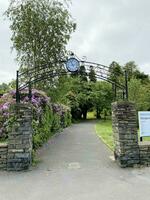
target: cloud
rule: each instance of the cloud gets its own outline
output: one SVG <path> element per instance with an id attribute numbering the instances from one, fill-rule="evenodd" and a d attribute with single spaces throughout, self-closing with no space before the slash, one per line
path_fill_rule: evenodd
<path id="1" fill-rule="evenodd" d="M 72 0 L 71 10 L 71 14 L 77 23 L 77 29 L 75 33 L 73 33 L 72 37 L 69 43 L 68 48 L 77 54 L 81 58 L 84 56 L 86 56 L 88 60 L 108 65 L 114 60 L 118 62 L 122 65 L 131 60 L 134 60 L 140 68 L 143 71 L 150 74 L 150 58 L 149 54 L 150 48 L 150 14 L 149 10 L 150 6 L 150 1 L 146 0 L 85 0 Z M 4 81 L 8 81 L 15 77 L 15 72 L 19 66 L 14 62 L 15 53 L 12 54 L 10 50 L 11 44 L 12 46 L 10 39 L 11 33 L 9 29 L 9 23 L 3 20 L 2 14 L 7 8 L 10 0 L 0 0 L 0 69 L 0 82 Z"/>
<path id="2" fill-rule="evenodd" d="M 1 35 L 0 40 L 0 83 L 4 82 L 8 82 L 12 79 L 15 78 L 15 74 L 18 67 L 15 61 L 14 61 L 16 54 L 11 52 L 11 46 L 12 46 L 10 38 L 11 37 L 11 33 L 9 27 L 9 22 L 5 19 L 4 15 L 3 15 L 7 8 L 9 4 L 9 1 L 1 0 L 0 1 L 0 37 Z"/>
<path id="3" fill-rule="evenodd" d="M 122 64 L 130 60 L 134 60 L 145 72 L 150 73 L 150 67 L 148 70 L 147 68 L 150 64 L 149 49 L 150 39 L 149 34 L 150 36 L 150 14 L 149 9 L 150 5 L 150 1 L 144 0 L 114 0 L 110 1 L 106 0 L 95 0 L 91 1 L 83 0 L 82 1 L 76 0 L 72 5 L 72 13 L 77 22 L 78 27 L 77 32 L 73 34 L 72 39 L 69 44 L 68 48 L 75 49 L 75 52 L 81 56 L 86 55 L 90 60 L 94 60 L 108 65 L 111 61 L 115 60 Z"/>

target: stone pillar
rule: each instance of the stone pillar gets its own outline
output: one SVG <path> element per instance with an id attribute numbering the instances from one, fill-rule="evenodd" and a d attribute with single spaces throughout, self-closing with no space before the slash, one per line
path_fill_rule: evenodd
<path id="1" fill-rule="evenodd" d="M 113 132 L 115 148 L 114 152 L 115 156 L 115 158 L 121 167 L 132 167 L 140 163 L 139 152 L 138 140 L 137 125 L 136 110 L 134 104 L 130 102 L 114 102 L 116 103 L 112 103 L 112 118 Z"/>
<path id="2" fill-rule="evenodd" d="M 1 142 L 0 147 L 0 170 L 7 170 L 7 160 L 8 146 L 7 144 L 2 144 Z"/>
<path id="3" fill-rule="evenodd" d="M 32 110 L 30 105 L 28 104 L 22 104 L 18 103 L 13 107 L 14 113 L 14 119 L 15 123 L 13 123 L 12 129 L 8 137 L 8 146 L 7 165 L 7 170 L 12 171 L 19 171 L 28 169 L 30 167 L 32 160 Z"/>

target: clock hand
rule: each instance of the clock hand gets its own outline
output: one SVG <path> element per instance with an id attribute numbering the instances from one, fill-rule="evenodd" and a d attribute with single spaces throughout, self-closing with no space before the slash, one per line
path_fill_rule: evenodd
<path id="1" fill-rule="evenodd" d="M 71 62 L 71 66 L 75 67 L 74 66 L 74 64 L 72 60 Z"/>

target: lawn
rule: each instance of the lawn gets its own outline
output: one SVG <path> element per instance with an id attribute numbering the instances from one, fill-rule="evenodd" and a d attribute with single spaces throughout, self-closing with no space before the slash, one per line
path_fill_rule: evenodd
<path id="1" fill-rule="evenodd" d="M 114 146 L 112 132 L 112 124 L 111 120 L 100 120 L 96 125 L 96 132 L 97 134 L 106 145 L 112 150 L 114 149 Z"/>
<path id="2" fill-rule="evenodd" d="M 106 145 L 112 150 L 114 150 L 114 145 L 112 133 L 112 124 L 111 120 L 100 120 L 96 125 L 95 130 L 96 128 L 96 132 L 97 134 Z M 150 137 L 143 137 L 143 141 L 150 141 Z M 139 129 L 138 131 L 138 135 L 139 141 L 140 141 Z"/>
<path id="3" fill-rule="evenodd" d="M 93 112 L 88 112 L 87 117 L 87 119 L 95 119 L 96 117 L 95 118 L 95 113 Z"/>

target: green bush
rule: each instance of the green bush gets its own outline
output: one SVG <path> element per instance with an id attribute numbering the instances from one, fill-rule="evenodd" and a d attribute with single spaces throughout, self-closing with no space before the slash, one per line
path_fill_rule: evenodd
<path id="1" fill-rule="evenodd" d="M 44 110 L 43 109 L 43 114 L 40 119 L 40 121 L 33 120 L 32 124 L 33 128 L 33 148 L 36 149 L 43 145 L 42 144 L 48 140 L 48 139 L 52 134 L 51 130 L 53 118 L 53 114 L 50 106 L 46 106 Z"/>
<path id="2" fill-rule="evenodd" d="M 52 103 L 50 99 L 43 91 L 39 91 L 33 88 L 32 93 L 32 97 L 30 103 L 32 106 L 32 116 L 33 138 L 33 149 L 35 150 L 40 147 L 44 143 L 55 133 L 70 125 L 71 121 L 70 109 L 66 106 L 61 104 L 56 104 Z M 0 100 L 0 141 L 3 140 L 7 139 L 8 135 L 8 134 L 11 130 L 11 128 L 15 123 L 16 125 L 16 120 L 14 115 L 12 115 L 14 109 L 13 105 L 15 104 L 16 91 L 10 91 L 9 93 L 4 95 Z M 28 92 L 27 90 L 23 90 L 21 93 L 21 103 L 25 103 L 23 104 L 29 103 Z"/>
<path id="3" fill-rule="evenodd" d="M 60 130 L 62 129 L 61 122 L 61 118 L 57 113 L 53 113 L 53 115 L 52 126 L 51 131 L 55 133 Z"/>
<path id="4" fill-rule="evenodd" d="M 71 124 L 72 118 L 71 120 L 71 115 L 70 111 L 66 111 L 68 112 L 65 112 L 63 120 L 63 128 L 70 126 Z"/>
<path id="5" fill-rule="evenodd" d="M 35 149 L 35 150 L 42 146 L 42 144 L 46 142 L 49 138 L 57 132 L 70 125 L 71 125 L 71 116 L 70 109 L 67 107 L 62 105 L 60 106 L 59 104 L 59 108 L 63 111 L 59 113 L 54 111 L 51 106 L 47 105 L 43 111 L 43 113 L 39 120 L 33 120 L 32 124 L 33 128 L 33 133 L 34 131 L 33 138 L 33 149 Z"/>

